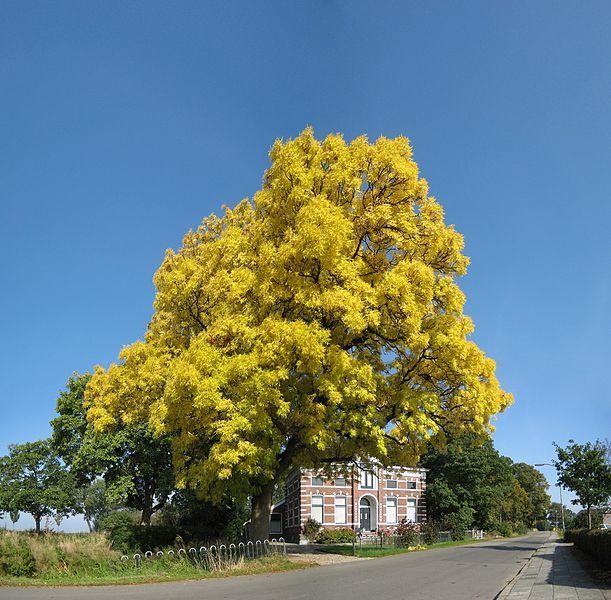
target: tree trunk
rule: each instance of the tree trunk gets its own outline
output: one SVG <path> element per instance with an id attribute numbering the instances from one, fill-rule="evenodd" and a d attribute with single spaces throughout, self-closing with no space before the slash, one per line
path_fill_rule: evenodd
<path id="1" fill-rule="evenodd" d="M 270 517 L 272 504 L 273 494 L 276 484 L 285 472 L 291 467 L 292 461 L 298 448 L 296 438 L 292 438 L 287 441 L 286 445 L 278 457 L 278 467 L 273 480 L 263 486 L 257 494 L 252 496 L 251 517 L 249 539 L 262 541 L 269 538 Z"/>
<path id="2" fill-rule="evenodd" d="M 37 534 L 40 534 L 41 532 L 41 516 L 34 516 L 35 520 L 35 530 Z"/>
<path id="3" fill-rule="evenodd" d="M 153 508 L 155 492 L 155 485 L 153 480 L 149 479 L 144 481 L 144 494 L 142 512 L 140 525 L 150 526 L 151 518 L 156 509 Z"/>
<path id="4" fill-rule="evenodd" d="M 273 482 L 265 485 L 258 494 L 252 497 L 251 520 L 251 524 L 249 536 L 250 540 L 264 540 L 269 538 L 269 527 L 273 493 L 275 485 Z"/>
<path id="5" fill-rule="evenodd" d="M 152 507 L 151 506 L 147 506 L 142 509 L 141 520 L 141 525 L 149 526 L 151 521 L 151 517 L 153 513 Z"/>
<path id="6" fill-rule="evenodd" d="M 588 529 L 592 529 L 592 523 L 591 510 L 591 506 L 589 505 L 587 506 L 588 522 Z"/>

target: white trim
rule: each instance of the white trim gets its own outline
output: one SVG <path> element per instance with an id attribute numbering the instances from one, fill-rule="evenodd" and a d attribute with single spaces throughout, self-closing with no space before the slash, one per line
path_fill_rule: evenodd
<path id="1" fill-rule="evenodd" d="M 357 506 L 359 519 L 358 527 L 361 528 L 360 517 L 361 501 L 365 499 L 369 500 L 370 504 L 370 531 L 375 531 L 378 527 L 379 507 L 379 503 L 376 497 L 372 494 L 364 494 L 358 498 Z"/>
<path id="2" fill-rule="evenodd" d="M 347 521 L 348 511 L 348 499 L 346 495 L 336 495 L 334 498 L 333 508 L 333 512 L 334 524 L 340 524 L 344 525 Z M 342 508 L 344 513 L 344 518 L 343 522 L 337 522 L 338 510 L 338 506 Z M 343 505 L 337 503 L 337 499 L 343 499 Z"/>
<path id="3" fill-rule="evenodd" d="M 311 496 L 310 518 L 319 522 L 321 525 L 324 524 L 325 508 L 324 495 L 320 494 L 316 494 Z M 319 519 L 315 517 L 314 512 L 314 508 L 321 510 L 321 518 Z M 323 503 L 314 505 L 313 500 L 314 497 L 321 498 Z"/>
<path id="4" fill-rule="evenodd" d="M 395 524 L 395 525 L 399 523 L 398 514 L 398 498 L 395 496 L 387 496 L 385 504 L 386 520 L 386 524 Z M 392 521 L 389 520 L 389 501 L 394 501 L 394 520 Z"/>

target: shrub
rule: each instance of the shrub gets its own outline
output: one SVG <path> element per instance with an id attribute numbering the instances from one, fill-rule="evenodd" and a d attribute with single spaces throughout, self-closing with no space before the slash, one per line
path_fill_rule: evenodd
<path id="1" fill-rule="evenodd" d="M 572 542 L 578 548 L 599 562 L 604 569 L 611 569 L 611 530 L 594 529 L 590 530 L 586 529 L 578 529 L 576 530 L 567 530 L 564 537 L 565 541 Z"/>
<path id="2" fill-rule="evenodd" d="M 450 514 L 446 515 L 441 525 L 442 529 L 450 531 L 451 539 L 456 541 L 465 539 L 465 532 L 472 519 L 472 510 L 468 507 L 461 507 L 460 509 Z"/>
<path id="3" fill-rule="evenodd" d="M 27 577 L 33 575 L 36 565 L 34 557 L 25 537 L 26 536 L 4 536 L 0 543 L 0 574 L 16 577 Z"/>
<path id="4" fill-rule="evenodd" d="M 109 533 L 112 547 L 123 552 L 129 552 L 133 550 L 145 551 L 150 550 L 156 550 L 162 547 L 173 545 L 178 536 L 183 537 L 183 533 L 175 527 L 169 526 L 145 526 L 130 524 L 121 524 L 112 528 Z"/>
<path id="5" fill-rule="evenodd" d="M 551 525 L 550 521 L 544 519 L 542 520 L 537 520 L 535 523 L 535 528 L 539 531 L 547 531 L 551 530 Z"/>
<path id="6" fill-rule="evenodd" d="M 123 510 L 115 510 L 105 515 L 100 519 L 99 526 L 100 530 L 108 532 L 119 526 L 124 526 L 135 525 L 137 522 L 137 515 L 131 511 Z"/>
<path id="7" fill-rule="evenodd" d="M 420 530 L 421 540 L 423 543 L 428 545 L 436 543 L 438 540 L 438 536 L 440 529 L 439 524 L 434 521 L 431 521 L 421 524 Z"/>
<path id="8" fill-rule="evenodd" d="M 528 533 L 528 528 L 525 524 L 521 523 L 514 527 L 514 533 L 521 535 L 524 535 Z"/>
<path id="9" fill-rule="evenodd" d="M 322 526 L 319 522 L 311 518 L 306 520 L 303 526 L 303 533 L 308 540 L 308 541 L 313 542 L 315 541 L 316 537 Z"/>
<path id="10" fill-rule="evenodd" d="M 316 536 L 315 541 L 322 544 L 351 543 L 356 539 L 356 535 L 355 530 L 345 527 L 335 529 L 325 528 L 320 530 Z"/>
<path id="11" fill-rule="evenodd" d="M 510 524 L 506 522 L 500 522 L 497 526 L 497 530 L 499 534 L 503 537 L 508 537 L 512 535 L 512 529 Z"/>
<path id="12" fill-rule="evenodd" d="M 407 547 L 415 545 L 419 539 L 419 533 L 415 525 L 404 518 L 395 530 L 396 542 L 400 547 Z"/>

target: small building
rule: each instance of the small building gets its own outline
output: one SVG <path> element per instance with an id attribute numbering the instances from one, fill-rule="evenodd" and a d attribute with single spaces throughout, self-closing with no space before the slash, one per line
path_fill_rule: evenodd
<path id="1" fill-rule="evenodd" d="M 302 527 L 309 518 L 314 519 L 326 528 L 351 528 L 366 535 L 371 535 L 383 530 L 393 530 L 403 519 L 418 524 L 426 521 L 426 509 L 424 495 L 426 487 L 426 469 L 398 467 L 385 468 L 367 464 L 361 464 L 348 467 L 337 466 L 330 471 L 338 474 L 330 476 L 318 471 L 305 469 L 295 469 L 288 473 L 285 483 L 285 499 L 273 507 L 270 522 L 270 538 L 282 537 L 291 542 L 303 542 Z"/>

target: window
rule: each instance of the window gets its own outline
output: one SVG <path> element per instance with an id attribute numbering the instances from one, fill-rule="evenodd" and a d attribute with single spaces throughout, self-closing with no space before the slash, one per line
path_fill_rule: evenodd
<path id="1" fill-rule="evenodd" d="M 325 482 L 323 478 L 319 476 L 313 476 L 312 479 L 312 485 L 315 486 L 323 486 Z"/>
<path id="2" fill-rule="evenodd" d="M 407 489 L 413 489 L 411 490 L 417 489 L 417 482 L 413 481 L 407 481 Z"/>
<path id="3" fill-rule="evenodd" d="M 334 480 L 334 485 L 337 486 L 345 486 L 346 484 L 346 482 L 345 477 L 336 477 Z"/>
<path id="4" fill-rule="evenodd" d="M 387 479 L 386 482 L 386 487 L 389 488 L 396 488 L 398 487 L 398 483 L 396 479 Z"/>
<path id="5" fill-rule="evenodd" d="M 407 499 L 407 516 L 406 514 L 407 521 L 416 522 L 416 499 Z"/>
<path id="6" fill-rule="evenodd" d="M 295 526 L 299 524 L 299 516 L 298 505 L 297 501 L 293 500 L 288 503 L 287 512 L 288 512 L 287 519 L 287 526 L 292 527 L 290 526 Z"/>
<path id="7" fill-rule="evenodd" d="M 320 495 L 312 495 L 311 518 L 318 522 L 322 524 L 324 521 L 324 497 Z"/>
<path id="8" fill-rule="evenodd" d="M 386 498 L 386 514 L 387 512 L 386 520 L 388 524 L 392 524 L 397 523 L 397 498 Z"/>
<path id="9" fill-rule="evenodd" d="M 347 522 L 346 515 L 346 496 L 335 496 L 335 523 L 341 524 L 345 524 Z"/>
<path id="10" fill-rule="evenodd" d="M 374 476 L 372 471 L 365 470 L 361 470 L 361 479 L 360 483 L 362 488 L 369 489 L 373 489 L 374 485 Z"/>
<path id="11" fill-rule="evenodd" d="M 270 534 L 282 534 L 282 513 L 272 513 L 270 517 Z"/>

